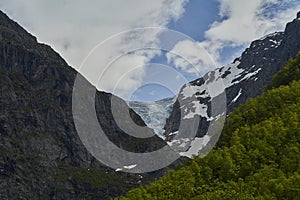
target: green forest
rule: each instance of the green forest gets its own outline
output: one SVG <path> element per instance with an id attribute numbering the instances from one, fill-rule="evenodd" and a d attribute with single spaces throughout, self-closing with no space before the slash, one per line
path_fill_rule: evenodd
<path id="1" fill-rule="evenodd" d="M 288 62 L 279 73 L 274 76 L 272 84 L 268 86 L 262 95 L 254 99 L 250 99 L 243 105 L 233 111 L 228 117 L 220 139 L 216 147 L 204 158 L 195 158 L 179 168 L 166 174 L 165 176 L 147 185 L 129 191 L 126 196 L 115 198 L 121 200 L 130 200 L 141 199 L 145 200 L 184 199 L 232 199 L 300 199 L 300 167 L 299 163 L 300 159 L 300 52 L 297 57 L 288 61 Z"/>

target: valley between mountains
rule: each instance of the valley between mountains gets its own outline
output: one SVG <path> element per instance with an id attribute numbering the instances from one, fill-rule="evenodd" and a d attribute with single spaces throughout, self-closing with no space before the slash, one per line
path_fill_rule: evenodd
<path id="1" fill-rule="evenodd" d="M 130 170 L 138 166 L 123 166 L 118 170 L 108 167 L 96 159 L 84 146 L 77 133 L 72 112 L 72 95 L 74 82 L 78 73 L 70 66 L 49 45 L 37 43 L 37 39 L 0 11 L 0 183 L 0 199 L 107 199 L 111 198 L 124 199 L 297 199 L 300 194 L 300 148 L 299 73 L 300 27 L 300 12 L 293 21 L 287 24 L 284 31 L 271 34 L 252 42 L 244 52 L 230 64 L 210 72 L 198 79 L 184 85 L 175 98 L 160 101 L 156 104 L 160 114 L 159 118 L 153 118 L 150 106 L 136 102 L 128 103 L 112 94 L 97 90 L 95 97 L 95 107 L 97 119 L 108 139 L 120 148 L 130 152 L 147 153 L 159 150 L 167 144 L 182 156 L 170 166 L 156 171 L 145 173 L 130 173 Z M 120 115 L 120 120 L 126 123 L 132 121 L 154 136 L 147 138 L 139 138 L 126 134 L 117 124 L 112 113 L 111 98 L 116 98 L 119 107 L 129 110 L 130 118 Z M 221 135 L 210 131 L 211 124 L 216 124 L 221 118 L 227 121 Z M 183 141 L 178 139 L 180 134 L 187 134 Z M 220 82 L 224 90 L 218 90 Z M 195 132 L 195 137 L 191 137 L 191 132 Z M 82 101 L 83 108 L 87 102 Z"/>

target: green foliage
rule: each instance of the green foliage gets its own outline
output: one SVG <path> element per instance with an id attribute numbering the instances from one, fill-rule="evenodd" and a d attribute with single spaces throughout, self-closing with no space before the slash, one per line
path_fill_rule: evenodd
<path id="1" fill-rule="evenodd" d="M 300 53 L 296 59 L 289 62 L 278 75 L 274 77 L 273 89 L 265 92 L 259 97 L 249 100 L 246 104 L 241 106 L 230 114 L 223 130 L 221 140 L 218 147 L 214 149 L 204 158 L 196 158 L 184 166 L 145 186 L 134 189 L 128 192 L 127 196 L 116 198 L 122 200 L 130 200 L 149 199 L 153 200 L 176 199 L 231 199 L 300 199 L 300 86 L 299 67 Z"/>
<path id="2" fill-rule="evenodd" d="M 125 181 L 132 182 L 136 182 L 135 177 L 124 176 L 124 174 L 119 172 L 110 172 L 110 173 L 94 168 L 67 167 L 59 167 L 55 169 L 55 173 L 54 178 L 60 182 L 71 181 L 72 183 L 81 185 L 85 185 L 85 188 L 89 188 L 89 191 L 80 190 L 81 194 L 80 193 L 81 198 L 88 197 L 92 197 L 98 199 L 99 197 L 104 198 L 109 196 L 109 192 L 115 194 L 119 194 L 123 193 L 133 186 L 128 185 L 128 187 L 123 184 Z M 98 191 L 98 195 L 95 196 L 95 193 L 87 193 L 92 190 Z"/>
<path id="3" fill-rule="evenodd" d="M 300 78 L 300 52 L 299 52 L 296 57 L 295 59 L 290 59 L 280 72 L 276 74 L 273 78 L 273 83 L 266 88 L 268 89 L 276 88 L 282 85 L 287 85 L 294 80 L 299 80 Z"/>

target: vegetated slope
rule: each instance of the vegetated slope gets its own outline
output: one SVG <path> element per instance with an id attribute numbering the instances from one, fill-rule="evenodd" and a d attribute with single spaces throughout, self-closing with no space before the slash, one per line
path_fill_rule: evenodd
<path id="1" fill-rule="evenodd" d="M 196 158 L 177 170 L 170 172 L 165 176 L 158 180 L 146 186 L 131 190 L 125 197 L 117 198 L 122 200 L 131 199 L 157 199 L 161 200 L 166 199 L 251 199 L 299 199 L 300 195 L 300 76 L 289 76 L 289 74 L 294 74 L 299 72 L 300 52 L 295 60 L 290 60 L 280 72 L 274 77 L 271 90 L 267 90 L 260 96 L 254 99 L 250 99 L 243 105 L 233 111 L 229 116 L 225 127 L 223 131 L 219 147 L 215 148 L 204 158 Z"/>
<path id="2" fill-rule="evenodd" d="M 269 89 L 270 89 L 278 87 L 281 85 L 286 85 L 291 82 L 291 81 L 300 79 L 300 53 L 298 53 L 295 59 L 290 59 L 283 69 L 273 77 L 273 82 L 266 88 Z"/>

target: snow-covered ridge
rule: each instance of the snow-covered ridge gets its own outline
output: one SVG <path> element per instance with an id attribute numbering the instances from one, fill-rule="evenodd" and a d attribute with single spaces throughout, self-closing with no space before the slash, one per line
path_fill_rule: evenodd
<path id="1" fill-rule="evenodd" d="M 228 104 L 229 105 L 234 105 L 241 97 L 246 98 L 242 95 L 248 94 L 246 88 L 238 88 L 231 90 L 244 81 L 256 81 L 260 78 L 259 74 L 262 69 L 262 64 L 254 62 L 251 67 L 251 64 L 241 64 L 241 60 L 243 60 L 243 55 L 239 58 L 238 58 L 232 63 L 224 67 L 209 72 L 202 78 L 187 84 L 183 86 L 178 95 L 179 105 L 181 112 L 181 119 L 193 121 L 197 117 L 201 117 L 201 120 L 205 119 L 209 123 L 214 123 L 222 117 L 226 116 L 226 110 L 224 113 L 220 112 L 211 117 L 211 112 L 210 107 L 213 99 L 218 97 L 228 89 L 232 91 Z M 166 139 L 169 146 L 179 151 L 180 155 L 192 158 L 195 154 L 197 156 L 201 150 L 210 142 L 211 136 L 207 133 L 202 133 L 203 136 L 197 136 L 194 138 L 187 137 L 179 138 L 180 133 L 176 128 L 173 132 L 168 134 Z M 163 106 L 155 104 L 138 104 L 136 112 L 141 115 L 144 120 L 149 127 L 154 129 L 157 134 L 163 138 L 165 120 L 170 114 L 172 110 L 172 106 L 176 99 L 173 99 L 168 106 L 164 105 Z M 264 37 L 251 43 L 250 48 L 244 52 L 244 55 L 251 56 L 255 55 L 272 48 L 278 48 L 282 43 L 282 32 L 277 32 Z M 144 106 L 151 113 L 146 113 L 144 108 L 140 108 Z M 264 61 L 271 58 L 261 57 Z M 162 121 L 159 115 L 164 116 Z M 135 108 L 132 105 L 130 107 Z"/>
<path id="2" fill-rule="evenodd" d="M 225 89 L 231 87 L 231 86 L 240 82 L 246 80 L 255 75 L 261 70 L 259 69 L 253 72 L 249 72 L 244 69 L 238 67 L 241 62 L 237 61 L 224 67 L 210 72 L 204 76 L 205 81 L 204 84 L 196 85 L 200 83 L 199 81 L 194 85 L 190 84 L 186 84 L 182 89 L 180 93 L 181 97 L 182 97 L 183 103 L 181 103 L 181 108 L 184 112 L 183 119 L 187 119 L 195 117 L 197 115 L 205 118 L 209 121 L 212 120 L 209 115 L 208 111 L 208 107 L 205 103 L 200 100 L 202 99 L 209 98 L 210 100 L 215 97 L 223 93 Z M 193 98 L 198 99 L 195 101 L 188 101 L 189 98 Z"/>
<path id="3" fill-rule="evenodd" d="M 267 38 L 271 38 L 278 35 L 283 34 L 283 32 L 273 32 L 275 33 L 271 33 L 260 38 L 257 40 L 265 40 Z"/>
<path id="4" fill-rule="evenodd" d="M 167 129 L 166 136 L 168 144 L 174 149 L 179 151 L 180 155 L 190 157 L 204 153 L 208 151 L 210 147 L 214 145 L 218 138 L 218 135 L 214 133 L 213 125 L 222 120 L 239 105 L 245 103 L 247 99 L 255 97 L 261 94 L 264 90 L 265 86 L 271 82 L 273 77 L 281 68 L 289 57 L 296 54 L 299 50 L 299 28 L 300 12 L 297 12 L 297 18 L 288 24 L 283 32 L 276 32 L 265 36 L 252 42 L 248 48 L 246 48 L 242 55 L 231 64 L 208 73 L 203 77 L 184 85 L 177 97 L 179 104 L 175 104 L 175 108 L 170 119 L 170 123 L 166 125 Z M 196 125 L 199 121 L 195 139 L 193 135 L 186 135 L 193 130 Z M 185 126 L 176 127 L 172 127 L 173 124 L 177 124 L 179 120 L 183 121 Z M 225 112 L 221 110 L 223 105 L 227 106 Z M 223 101 L 224 95 L 227 100 Z M 221 94 L 225 90 L 226 93 Z"/>
<path id="5" fill-rule="evenodd" d="M 282 38 L 279 36 L 285 34 L 282 32 L 276 32 L 265 36 L 257 40 L 252 42 L 251 44 L 251 48 L 256 48 L 256 53 L 258 53 L 258 50 L 261 48 L 266 51 L 270 49 L 278 48 L 281 44 L 282 42 Z"/>
<path id="6" fill-rule="evenodd" d="M 261 68 L 259 68 L 254 65 L 246 69 L 243 68 L 239 65 L 241 64 L 239 60 L 236 60 L 235 62 L 224 67 L 210 72 L 204 76 L 202 81 L 199 79 L 198 81 L 186 84 L 181 90 L 179 97 L 181 98 L 180 107 L 184 114 L 182 117 L 183 120 L 191 119 L 197 116 L 199 116 L 206 119 L 207 122 L 218 120 L 220 117 L 225 116 L 225 112 L 214 117 L 210 116 L 208 106 L 212 99 L 222 94 L 226 89 L 231 87 L 243 81 L 250 79 L 254 81 L 258 80 L 256 75 L 260 72 Z M 192 139 L 188 138 L 178 139 L 174 139 L 167 142 L 171 147 L 176 145 L 176 149 L 183 147 L 188 150 L 180 152 L 180 155 L 192 158 L 195 154 L 197 156 L 203 147 L 207 145 L 210 140 L 210 135 L 205 135 L 202 137 L 196 137 Z M 243 90 L 239 89 L 238 93 L 231 101 L 231 103 L 235 103 L 243 94 Z M 175 135 L 180 134 L 176 131 L 168 135 Z"/>

